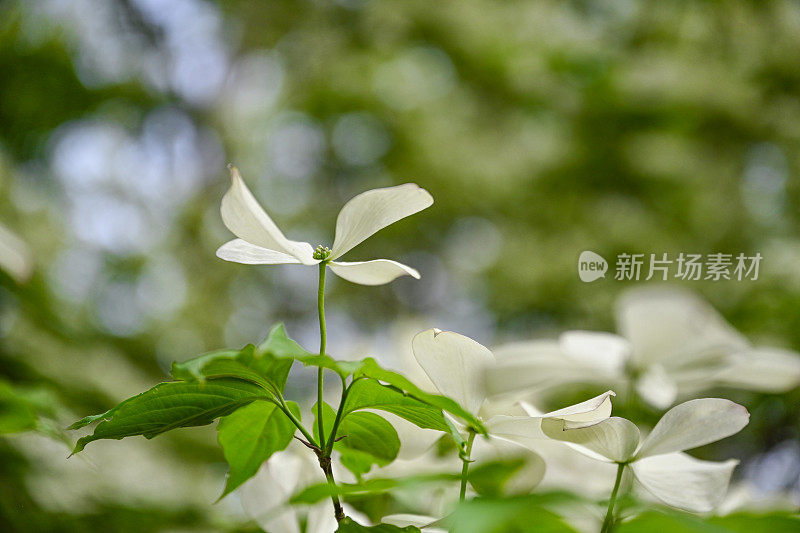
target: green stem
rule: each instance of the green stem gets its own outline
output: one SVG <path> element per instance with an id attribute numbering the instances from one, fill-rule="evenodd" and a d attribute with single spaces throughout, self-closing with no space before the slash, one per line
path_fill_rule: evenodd
<path id="1" fill-rule="evenodd" d="M 282 410 L 294 425 L 298 428 L 309 443 L 316 446 L 316 441 L 309 433 L 298 419 L 294 415 L 287 406 L 284 401 L 282 397 L 278 397 L 278 401 L 276 404 L 278 408 Z"/>
<path id="2" fill-rule="evenodd" d="M 344 414 L 344 408 L 350 388 L 359 378 L 355 378 L 348 387 L 344 378 L 342 378 L 342 393 L 340 401 L 331 431 L 327 441 L 327 445 L 324 449 L 324 453 L 329 456 L 331 455 L 334 444 L 335 444 L 337 431 Z"/>
<path id="3" fill-rule="evenodd" d="M 336 485 L 332 471 L 330 456 L 324 456 L 324 455 L 319 458 L 320 465 L 326 477 L 328 483 L 335 492 Z M 339 497 L 334 491 L 331 495 L 331 499 L 333 504 L 335 516 L 337 523 L 342 521 L 345 517 L 345 516 Z"/>
<path id="4" fill-rule="evenodd" d="M 320 450 L 318 454 L 319 463 L 330 486 L 334 489 L 336 485 L 331 466 L 331 456 L 333 441 L 333 436 L 330 440 L 329 446 L 326 446 L 323 416 L 323 367 L 319 366 L 317 377 L 317 414 Z M 318 302 L 318 311 L 320 330 L 320 355 L 326 355 L 326 342 L 327 336 L 324 309 L 325 280 L 327 265 L 327 261 L 323 260 L 319 265 Z M 339 497 L 335 493 L 331 495 L 336 520 L 339 522 L 345 518 Z M 342 402 L 337 413 L 337 420 L 343 406 Z M 347 389 L 343 386 L 343 397 Z M 339 425 L 335 421 L 335 426 Z"/>
<path id="5" fill-rule="evenodd" d="M 461 475 L 460 498 L 459 496 L 460 501 L 464 501 L 466 497 L 467 482 L 468 478 L 469 465 L 471 461 L 471 453 L 476 433 L 472 431 L 470 431 L 464 454 L 461 458 L 463 463 Z"/>
<path id="6" fill-rule="evenodd" d="M 615 483 L 610 498 L 607 512 L 601 529 L 601 533 L 608 533 L 612 530 L 614 523 L 614 519 L 613 517 L 615 505 L 623 474 L 626 463 L 619 463 Z"/>
<path id="7" fill-rule="evenodd" d="M 326 266 L 326 262 L 319 263 L 318 305 L 318 311 L 320 330 L 320 347 L 319 354 L 324 357 L 326 350 L 326 327 L 324 309 L 324 299 Z M 317 382 L 317 414 L 319 438 L 319 444 L 321 449 L 325 450 L 325 441 L 324 424 L 322 415 L 323 397 L 323 366 L 318 367 Z"/>

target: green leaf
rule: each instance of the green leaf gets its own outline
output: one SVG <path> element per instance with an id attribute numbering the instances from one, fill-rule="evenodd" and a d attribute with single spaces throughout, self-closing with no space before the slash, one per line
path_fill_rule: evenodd
<path id="1" fill-rule="evenodd" d="M 420 533 L 419 529 L 413 526 L 409 526 L 402 528 L 393 525 L 385 524 L 381 524 L 373 526 L 362 526 L 349 518 L 345 518 L 339 525 L 335 533 Z"/>
<path id="2" fill-rule="evenodd" d="M 351 376 L 355 378 L 364 377 L 384 382 L 390 385 L 406 396 L 452 414 L 462 419 L 479 433 L 486 434 L 485 427 L 475 416 L 464 409 L 455 401 L 445 396 L 425 392 L 399 373 L 384 369 L 371 357 L 360 361 L 339 361 L 326 354 L 311 354 L 287 337 L 283 324 L 279 324 L 272 328 L 266 341 L 259 346 L 259 352 L 270 353 L 276 357 L 296 360 L 304 365 L 322 367 L 336 372 L 343 380 Z M 396 405 L 396 411 L 379 407 L 374 407 L 392 412 L 414 423 L 427 424 L 419 426 L 451 432 L 458 438 L 458 434 L 445 418 L 444 423 L 430 411 L 423 413 L 411 402 L 387 402 L 387 406 Z M 355 411 L 358 407 L 349 410 Z"/>
<path id="3" fill-rule="evenodd" d="M 326 499 L 333 495 L 347 496 L 352 495 L 363 495 L 383 493 L 397 489 L 414 489 L 428 485 L 460 481 L 460 474 L 450 472 L 446 473 L 436 473 L 402 477 L 388 478 L 374 478 L 351 484 L 338 482 L 334 487 L 327 483 L 314 484 L 303 489 L 291 498 L 290 503 L 295 504 L 312 504 Z"/>
<path id="4" fill-rule="evenodd" d="M 334 445 L 334 449 L 340 453 L 342 464 L 358 477 L 368 472 L 373 465 L 384 466 L 390 463 L 396 459 L 400 446 L 399 438 L 395 429 L 390 423 L 375 413 L 363 412 L 352 412 L 343 416 L 340 422 L 337 433 L 338 440 Z M 323 419 L 326 432 L 332 428 L 336 414 L 330 405 L 323 403 Z M 314 436 L 318 439 L 318 426 L 315 419 L 314 430 Z M 312 409 L 316 416 L 317 411 L 316 404 Z"/>
<path id="5" fill-rule="evenodd" d="M 539 495 L 531 495 L 522 497 L 506 498 L 478 498 L 461 503 L 451 518 L 451 531 L 455 533 L 510 533 L 534 531 L 542 533 L 576 533 L 576 530 L 569 526 L 557 515 L 543 506 L 545 502 Z"/>
<path id="6" fill-rule="evenodd" d="M 267 338 L 259 347 L 260 351 L 274 355 L 275 357 L 295 360 L 306 366 L 314 366 L 326 368 L 335 372 L 344 378 L 353 374 L 361 365 L 361 361 L 339 361 L 326 354 L 321 355 L 311 353 L 302 348 L 298 343 L 288 337 L 283 324 L 278 324 L 271 329 Z"/>
<path id="7" fill-rule="evenodd" d="M 369 379 L 358 379 L 352 383 L 347 396 L 344 409 L 346 414 L 362 409 L 377 409 L 393 413 L 411 422 L 419 427 L 449 432 L 450 428 L 441 410 L 406 394 L 401 390 L 395 387 L 382 384 L 375 380 Z"/>
<path id="8" fill-rule="evenodd" d="M 708 519 L 710 523 L 724 527 L 728 530 L 737 533 L 770 533 L 784 531 L 800 531 L 800 516 L 786 512 L 774 512 L 766 514 L 746 513 L 736 513 L 720 517 L 712 517 Z"/>
<path id="9" fill-rule="evenodd" d="M 462 419 L 479 433 L 486 434 L 486 430 L 482 423 L 472 414 L 465 410 L 456 402 L 448 397 L 425 392 L 399 373 L 383 369 L 373 358 L 363 359 L 361 368 L 355 373 L 355 377 L 364 376 L 387 383 L 403 391 L 412 397 L 448 412 Z"/>
<path id="10" fill-rule="evenodd" d="M 261 465 L 274 453 L 283 450 L 290 444 L 296 428 L 289 418 L 275 403 L 267 401 L 255 401 L 220 419 L 218 426 L 218 439 L 229 467 L 229 473 L 221 499 L 256 474 Z M 287 402 L 287 407 L 299 419 L 301 409 L 293 402 Z"/>
<path id="11" fill-rule="evenodd" d="M 506 483 L 526 464 L 524 458 L 504 461 L 495 461 L 487 463 L 478 464 L 470 469 L 468 478 L 470 484 L 480 496 L 501 496 Z"/>
<path id="12" fill-rule="evenodd" d="M 787 531 L 800 531 L 800 517 L 786 512 L 778 512 L 762 514 L 752 513 L 737 513 L 720 517 L 712 517 L 704 518 L 686 513 L 671 511 L 648 511 L 630 520 L 620 523 L 615 530 L 621 533 L 643 533 L 653 531 L 658 531 L 664 533 L 769 533 Z"/>
<path id="13" fill-rule="evenodd" d="M 248 345 L 240 350 L 221 350 L 208 353 L 180 363 L 173 363 L 171 373 L 172 377 L 177 380 L 188 381 L 203 381 L 207 379 L 222 378 L 236 378 L 251 382 L 275 394 L 283 392 L 292 364 L 292 359 L 282 356 L 278 356 L 268 349 L 269 339 L 257 349 L 252 345 Z M 279 353 L 287 353 L 280 342 L 275 342 L 280 348 Z M 276 331 L 274 327 L 269 337 Z"/>
<path id="14" fill-rule="evenodd" d="M 266 339 L 260 344 L 258 348 L 261 353 L 269 353 L 275 357 L 284 358 L 296 358 L 311 355 L 295 341 L 288 337 L 284 326 L 281 322 L 272 327 Z"/>
<path id="15" fill-rule="evenodd" d="M 30 386 L 14 384 L 0 379 L 0 434 L 5 434 L 32 431 L 42 434 L 64 443 L 71 448 L 73 444 L 72 439 L 67 436 L 59 419 L 66 413 L 55 392 L 42 386 Z"/>
<path id="16" fill-rule="evenodd" d="M 52 414 L 43 400 L 44 390 L 34 391 L 16 387 L 2 379 L 0 383 L 0 434 L 23 432 L 36 429 L 41 414 Z"/>
<path id="17" fill-rule="evenodd" d="M 294 357 L 294 359 L 306 366 L 315 366 L 325 368 L 334 371 L 343 379 L 352 375 L 362 367 L 362 361 L 339 361 L 328 355 L 309 354 L 307 355 Z"/>
<path id="18" fill-rule="evenodd" d="M 167 382 L 157 385 L 151 389 L 124 401 L 105 413 L 89 416 L 73 424 L 69 429 L 78 429 L 98 420 L 102 420 L 96 427 L 93 434 L 83 437 L 76 443 L 73 454 L 81 451 L 90 442 L 100 439 L 121 439 L 129 436 L 142 435 L 149 439 L 174 428 L 206 425 L 219 417 L 227 415 L 239 408 L 259 399 L 271 399 L 262 388 L 242 380 L 222 378 L 200 382 Z"/>
<path id="19" fill-rule="evenodd" d="M 731 533 L 728 529 L 710 524 L 698 517 L 685 513 L 650 511 L 641 514 L 631 520 L 620 523 L 615 529 L 618 533 L 641 533 L 655 531 L 666 533 Z"/>

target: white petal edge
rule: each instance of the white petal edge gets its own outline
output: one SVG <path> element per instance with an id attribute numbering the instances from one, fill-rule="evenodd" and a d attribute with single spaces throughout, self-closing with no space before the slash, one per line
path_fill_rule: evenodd
<path id="1" fill-rule="evenodd" d="M 693 512 L 709 512 L 716 508 L 722 501 L 725 496 L 733 469 L 738 463 L 737 459 L 720 462 L 702 461 L 683 453 L 671 453 L 650 457 L 635 461 L 631 466 L 636 478 L 646 490 L 668 505 Z"/>
<path id="2" fill-rule="evenodd" d="M 593 458 L 596 453 L 611 462 L 626 462 L 632 458 L 640 439 L 640 434 L 637 426 L 627 419 L 616 417 L 611 417 L 592 425 L 576 428 L 568 428 L 565 421 L 558 419 L 544 419 L 542 423 L 542 430 L 549 438 L 577 445 L 573 448 L 582 453 L 584 448 L 594 453 L 586 454 Z"/>
<path id="3" fill-rule="evenodd" d="M 687 401 L 674 407 L 665 413 L 644 441 L 641 448 L 637 454 L 638 458 L 687 450 L 722 439 L 738 432 L 749 423 L 749 414 L 746 408 L 729 400 L 717 398 L 704 398 Z"/>
<path id="4" fill-rule="evenodd" d="M 370 190 L 356 196 L 347 202 L 341 210 L 337 218 L 335 238 L 331 254 L 332 259 L 336 259 L 362 242 L 381 229 L 399 220 L 422 210 L 433 204 L 433 198 L 426 190 L 413 183 L 407 183 L 402 185 Z"/>
<path id="5" fill-rule="evenodd" d="M 244 264 L 302 264 L 297 258 L 274 250 L 269 250 L 249 243 L 241 239 L 234 239 L 222 245 L 216 252 L 217 257 L 224 260 Z"/>
<path id="6" fill-rule="evenodd" d="M 485 399 L 482 383 L 482 376 L 486 368 L 496 363 L 491 351 L 479 343 L 465 336 L 453 332 L 430 329 L 417 334 L 412 341 L 412 350 L 417 361 L 439 391 L 443 394 L 450 397 L 472 414 L 477 414 Z"/>
<path id="7" fill-rule="evenodd" d="M 231 186 L 222 199 L 220 212 L 225 226 L 239 238 L 257 246 L 296 257 L 302 264 L 311 265 L 318 263 L 313 257 L 313 250 L 310 244 L 305 242 L 292 241 L 286 238 L 281 231 L 262 208 L 245 184 L 236 167 L 229 165 L 231 177 Z"/>
<path id="8" fill-rule="evenodd" d="M 519 402 L 522 408 L 529 416 L 519 416 L 497 415 L 490 417 L 485 424 L 490 435 L 505 440 L 524 446 L 535 451 L 538 442 L 549 437 L 542 430 L 543 419 L 548 418 L 558 419 L 561 427 L 582 427 L 596 423 L 609 417 L 611 410 L 611 398 L 614 394 L 613 390 L 607 392 L 589 400 L 548 413 L 542 415 L 527 403 Z"/>
<path id="9" fill-rule="evenodd" d="M 418 271 L 401 263 L 384 259 L 358 262 L 344 262 L 330 261 L 329 266 L 334 273 L 346 280 L 357 284 L 373 286 L 386 284 L 401 276 L 408 275 L 417 279 L 421 277 Z"/>
<path id="10" fill-rule="evenodd" d="M 608 418 L 612 410 L 612 397 L 616 396 L 614 391 L 610 390 L 591 399 L 564 408 L 541 415 L 544 418 L 556 418 L 563 419 L 566 423 L 566 427 L 570 428 L 593 424 Z M 523 409 L 527 410 L 528 406 L 522 403 Z"/>

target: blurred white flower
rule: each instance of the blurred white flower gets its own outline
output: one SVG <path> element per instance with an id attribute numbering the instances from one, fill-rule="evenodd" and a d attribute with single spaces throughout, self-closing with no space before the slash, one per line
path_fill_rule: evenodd
<path id="1" fill-rule="evenodd" d="M 755 347 L 729 324 L 711 305 L 694 294 L 686 291 L 646 290 L 631 291 L 621 299 L 617 315 L 618 331 L 630 344 L 630 363 L 638 378 L 635 384 L 638 394 L 654 406 L 665 408 L 673 404 L 678 397 L 692 395 L 715 386 L 727 386 L 776 393 L 788 391 L 800 384 L 800 357 L 792 352 L 775 348 Z"/>
<path id="2" fill-rule="evenodd" d="M 689 291 L 645 288 L 632 291 L 621 298 L 617 311 L 617 322 L 620 335 L 599 332 L 577 331 L 566 332 L 556 341 L 536 341 L 511 344 L 497 350 L 499 363 L 487 376 L 487 387 L 491 393 L 525 389 L 534 391 L 570 383 L 601 383 L 607 386 L 623 386 L 631 382 L 640 396 L 649 404 L 664 409 L 674 404 L 679 397 L 687 397 L 716 386 L 725 386 L 777 393 L 789 390 L 800 384 L 800 358 L 796 353 L 776 348 L 755 348 L 707 303 Z"/>
<path id="3" fill-rule="evenodd" d="M 261 467 L 258 473 L 238 489 L 244 511 L 253 520 L 266 532 L 279 531 L 283 533 L 300 533 L 300 508 L 288 504 L 289 500 L 294 494 L 311 485 L 325 482 L 325 478 L 313 456 L 294 442 L 286 450 L 273 454 Z M 325 500 L 307 507 L 305 533 L 333 533 L 338 527 L 330 501 Z M 359 523 L 368 523 L 367 517 L 345 505 L 345 513 Z"/>
<path id="4" fill-rule="evenodd" d="M 735 434 L 749 423 L 749 413 L 744 407 L 728 400 L 713 398 L 704 398 L 685 402 L 667 411 L 640 445 L 640 431 L 632 421 L 618 417 L 610 417 L 593 425 L 576 428 L 570 427 L 566 421 L 550 419 L 543 421 L 543 431 L 551 438 L 570 443 L 579 451 L 599 460 L 630 466 L 635 477 L 644 488 L 666 504 L 689 511 L 706 512 L 718 506 L 724 498 L 733 469 L 738 463 L 737 459 L 720 462 L 698 460 L 682 452 Z"/>
<path id="5" fill-rule="evenodd" d="M 409 275 L 418 279 L 420 275 L 415 269 L 394 261 L 384 259 L 356 262 L 343 262 L 335 260 L 384 227 L 433 205 L 433 199 L 427 191 L 411 183 L 367 191 L 356 196 L 347 202 L 338 215 L 334 242 L 331 249 L 320 247 L 315 251 L 309 243 L 288 240 L 259 204 L 247 187 L 235 167 L 230 166 L 232 185 L 222 200 L 221 213 L 225 226 L 239 238 L 226 243 L 217 250 L 217 256 L 228 261 L 249 264 L 293 264 L 316 265 L 325 260 L 335 274 L 351 282 L 366 285 L 379 285 L 388 283 L 400 276 Z"/>
<path id="6" fill-rule="evenodd" d="M 798 506 L 798 493 L 786 490 L 774 491 L 759 490 L 753 483 L 746 481 L 742 481 L 730 487 L 724 500 L 717 509 L 717 514 L 724 515 L 739 512 L 763 513 L 770 512 L 794 512 Z"/>

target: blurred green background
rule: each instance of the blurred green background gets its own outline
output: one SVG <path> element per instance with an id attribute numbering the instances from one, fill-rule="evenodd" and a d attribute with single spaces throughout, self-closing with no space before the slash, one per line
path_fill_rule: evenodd
<path id="1" fill-rule="evenodd" d="M 0 2 L 0 223 L 24 242 L 20 269 L 0 273 L 0 366 L 4 380 L 36 398 L 60 427 L 82 415 L 99 412 L 165 378 L 169 363 L 212 349 L 258 341 L 276 320 L 309 349 L 316 345 L 315 269 L 245 266 L 220 261 L 213 251 L 231 236 L 219 220 L 219 202 L 228 184 L 225 163 L 234 161 L 258 199 L 290 238 L 330 245 L 338 208 L 362 190 L 413 180 L 433 193 L 435 206 L 382 232 L 348 255 L 347 259 L 393 258 L 419 268 L 423 280 L 402 279 L 378 289 L 332 279 L 329 291 L 329 352 L 340 357 L 375 355 L 390 362 L 409 347 L 412 332 L 433 326 L 459 331 L 487 344 L 556 334 L 567 327 L 614 331 L 613 308 L 620 291 L 645 282 L 579 282 L 575 262 L 584 249 L 612 258 L 619 253 L 762 253 L 758 281 L 683 282 L 706 298 L 755 343 L 800 349 L 800 182 L 800 4 L 790 1 L 606 1 L 409 1 L 7 0 Z M 5 531 L 92 531 L 231 530 L 250 527 L 233 496 L 214 506 L 226 469 L 211 428 L 198 428 L 155 439 L 96 443 L 91 454 L 66 461 L 66 445 L 31 433 L 0 439 L 0 520 Z M 725 454 L 744 458 L 738 472 L 766 491 L 800 489 L 799 393 L 773 396 L 721 391 L 751 409 L 754 423 L 725 445 Z M 313 378 L 301 374 L 295 393 Z"/>

